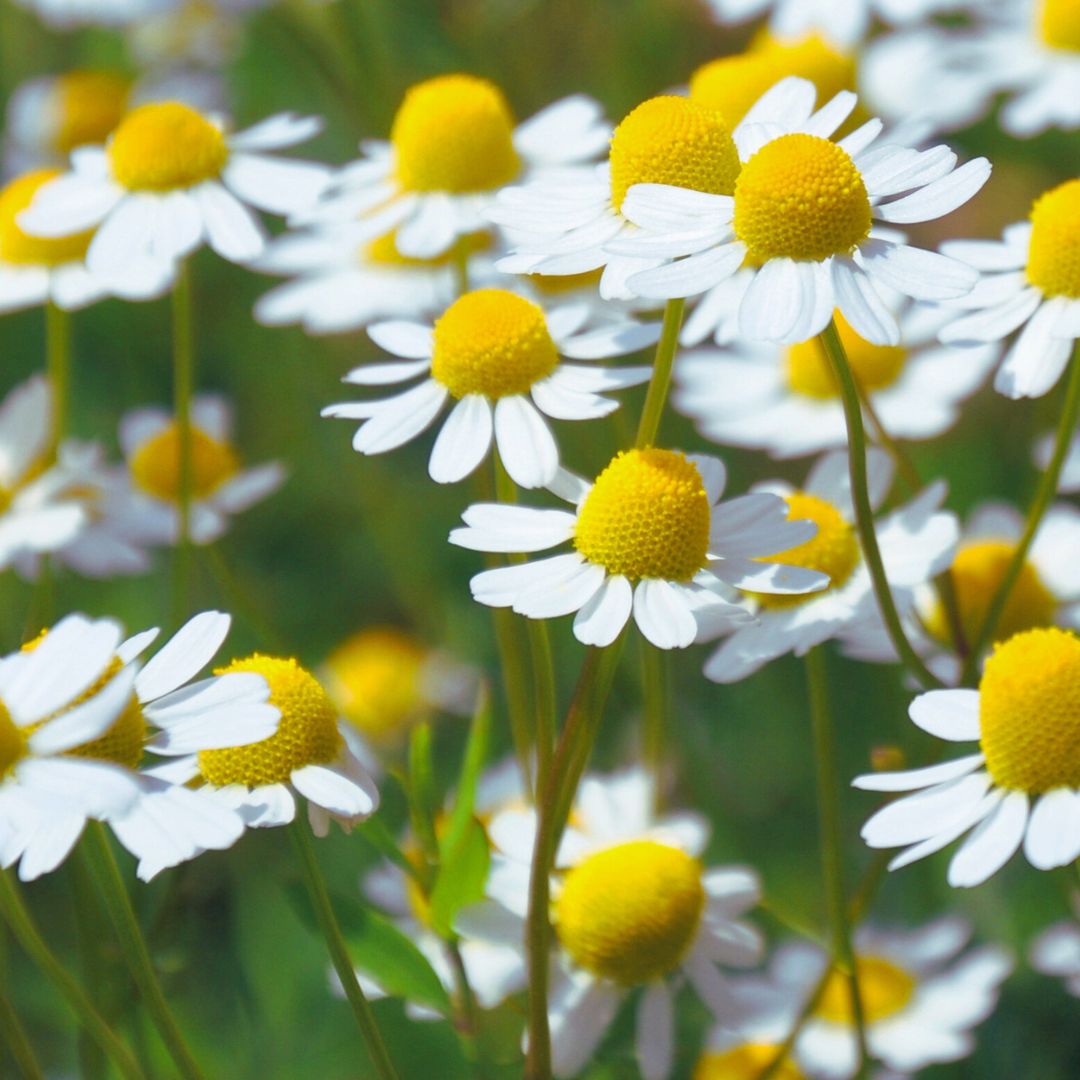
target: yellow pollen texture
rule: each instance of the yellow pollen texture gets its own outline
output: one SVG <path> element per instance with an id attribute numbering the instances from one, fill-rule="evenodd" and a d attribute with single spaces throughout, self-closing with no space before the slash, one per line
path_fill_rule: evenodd
<path id="1" fill-rule="evenodd" d="M 1045 43 L 1051 47 L 1071 51 L 1080 51 L 1080 4 L 1075 0 L 1042 0 L 1038 15 L 1040 35 Z"/>
<path id="2" fill-rule="evenodd" d="M 780 1050 L 779 1045 L 763 1043 L 747 1043 L 725 1051 L 708 1051 L 699 1059 L 691 1080 L 756 1080 L 775 1059 Z M 771 1075 L 776 1080 L 804 1080 L 804 1075 L 789 1059 L 785 1060 Z"/>
<path id="3" fill-rule="evenodd" d="M 554 923 L 558 938 L 575 962 L 589 972 L 627 986 L 650 982 L 675 969 L 688 951 L 698 930 L 705 899 L 699 862 L 679 849 L 643 839 L 626 843 L 593 854 L 569 871 L 555 906 Z"/>
<path id="4" fill-rule="evenodd" d="M 180 479 L 180 440 L 178 424 L 171 421 L 168 425 L 137 448 L 130 458 L 129 465 L 134 483 L 144 491 L 162 500 L 177 501 L 179 497 Z M 239 471 L 239 461 L 230 446 L 193 427 L 191 431 L 192 493 L 196 499 L 206 498 Z"/>
<path id="5" fill-rule="evenodd" d="M 825 590 L 803 595 L 754 594 L 761 606 L 774 608 L 794 606 L 820 596 L 831 590 L 841 587 L 848 579 L 858 563 L 860 555 L 854 528 L 834 505 L 814 495 L 798 491 L 787 497 L 789 521 L 812 520 L 818 527 L 817 535 L 802 544 L 775 555 L 768 556 L 764 561 L 813 569 L 829 575 L 830 583 Z"/>
<path id="6" fill-rule="evenodd" d="M 598 477 L 578 513 L 573 544 L 586 560 L 602 566 L 612 575 L 624 575 L 632 581 L 649 578 L 688 582 L 706 563 L 711 516 L 708 496 L 696 465 L 680 452 L 650 448 L 625 451 L 616 456 Z"/>
<path id="7" fill-rule="evenodd" d="M 1075 299 L 1080 297 L 1080 179 L 1072 179 L 1050 190 L 1036 200 L 1031 213 L 1032 230 L 1029 247 L 1026 273 L 1029 282 L 1049 297 L 1063 296 Z"/>
<path id="8" fill-rule="evenodd" d="M 548 330 L 544 311 L 533 302 L 506 290 L 488 288 L 467 293 L 452 304 L 435 323 L 432 374 L 456 399 L 471 394 L 481 394 L 492 399 L 524 393 L 555 370 L 559 354 Z"/>
<path id="9" fill-rule="evenodd" d="M 1059 787 L 1080 788 L 1080 638 L 1070 632 L 1051 627 L 1024 631 L 997 645 L 986 662 L 980 685 L 980 741 L 990 775 L 999 787 L 1037 794 Z"/>
<path id="10" fill-rule="evenodd" d="M 737 151 L 728 127 L 716 111 L 682 97 L 662 96 L 647 100 L 630 112 L 615 129 L 610 148 L 611 191 L 613 206 L 620 211 L 629 188 L 637 183 L 654 183 L 686 188 L 712 194 L 732 195 L 740 167 Z"/>
<path id="11" fill-rule="evenodd" d="M 251 787 L 288 782 L 293 771 L 312 764 L 331 764 L 344 746 L 337 724 L 337 711 L 320 683 L 293 659 L 255 654 L 214 671 L 218 675 L 234 672 L 254 672 L 265 676 L 270 688 L 270 702 L 282 712 L 278 731 L 260 742 L 240 747 L 201 751 L 198 756 L 199 770 L 209 783 L 220 786 L 236 783 Z"/>
<path id="12" fill-rule="evenodd" d="M 190 187 L 217 176 L 228 159 L 228 150 L 221 131 L 194 109 L 177 101 L 141 105 L 128 113 L 114 133 L 108 151 L 113 174 L 118 183 L 129 190 L 166 191 Z"/>
<path id="13" fill-rule="evenodd" d="M 119 124 L 126 110 L 130 88 L 128 81 L 112 73 L 92 70 L 76 70 L 57 77 L 54 88 L 57 104 L 58 121 L 53 143 L 55 150 L 64 154 L 79 146 L 102 144 Z"/>
<path id="14" fill-rule="evenodd" d="M 907 356 L 906 350 L 902 347 L 876 345 L 868 342 L 854 331 L 837 310 L 834 319 L 855 377 L 862 388 L 870 391 L 883 389 L 893 384 L 902 372 Z M 838 398 L 839 390 L 817 337 L 787 348 L 785 358 L 785 372 L 788 385 L 793 392 L 813 398 L 824 400 Z"/>
<path id="15" fill-rule="evenodd" d="M 0 700 L 0 780 L 7 776 L 22 757 L 27 753 L 27 734 L 15 725 L 6 706 Z"/>
<path id="16" fill-rule="evenodd" d="M 818 261 L 853 251 L 869 234 L 871 226 L 871 208 L 865 185 L 850 156 L 838 144 L 817 136 L 799 133 L 780 136 L 759 149 L 743 167 L 735 187 L 734 229 L 738 238 L 747 245 L 751 259 L 760 262 L 773 258 Z"/>
<path id="17" fill-rule="evenodd" d="M 46 169 L 27 173 L 10 182 L 0 193 L 0 261 L 13 264 L 54 266 L 83 260 L 93 234 L 92 230 L 64 237 L 47 238 L 28 235 L 17 223 L 17 216 L 29 206 L 37 192 L 42 186 L 59 175 L 57 170 Z"/>
<path id="18" fill-rule="evenodd" d="M 856 958 L 856 965 L 864 1015 L 867 1023 L 876 1023 L 902 1010 L 912 999 L 916 986 L 913 976 L 888 959 L 869 955 Z M 853 1024 L 851 1008 L 849 979 L 842 972 L 834 971 L 828 980 L 817 1009 L 817 1015 L 833 1023 L 848 1026 Z"/>
<path id="19" fill-rule="evenodd" d="M 464 74 L 452 74 L 427 80 L 409 89 L 394 119 L 390 137 L 395 149 L 397 180 L 405 191 L 465 193 L 488 191 L 508 183 L 518 175 L 521 163 L 513 144 L 513 117 L 501 89 L 487 80 Z"/>

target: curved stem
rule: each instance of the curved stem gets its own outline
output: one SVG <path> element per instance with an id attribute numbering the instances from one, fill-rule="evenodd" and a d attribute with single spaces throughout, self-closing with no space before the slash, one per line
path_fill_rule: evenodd
<path id="1" fill-rule="evenodd" d="M 178 527 L 174 587 L 174 619 L 181 623 L 188 613 L 190 598 L 192 551 L 190 528 L 193 474 L 191 410 L 195 378 L 195 354 L 190 270 L 186 262 L 178 264 L 172 295 L 172 313 L 174 388 L 174 410 L 178 436 L 178 488 L 177 493 Z"/>
<path id="2" fill-rule="evenodd" d="M 299 813 L 290 828 L 299 865 L 335 970 L 354 1013 L 363 1039 L 380 1080 L 398 1080 L 398 1075 L 384 1044 L 369 1003 L 359 983 L 330 901 L 329 895 L 315 856 L 306 819 Z"/>
<path id="3" fill-rule="evenodd" d="M 669 389 L 674 361 L 678 346 L 678 338 L 685 308 L 685 299 L 669 299 L 665 307 L 661 336 L 657 345 L 652 374 L 641 416 L 635 442 L 637 448 L 654 445 L 658 432 Z"/>
<path id="4" fill-rule="evenodd" d="M 38 1063 L 28 1036 L 6 994 L 0 989 L 0 1044 L 7 1049 L 21 1076 L 26 1080 L 45 1080 L 45 1075 Z"/>
<path id="5" fill-rule="evenodd" d="M 1051 458 L 1043 474 L 1027 515 L 1024 531 L 1013 553 L 1005 573 L 988 607 L 986 616 L 972 642 L 961 676 L 961 685 L 968 685 L 974 680 L 981 655 L 990 642 L 1009 597 L 1022 571 L 1029 551 L 1044 517 L 1056 494 L 1061 472 L 1080 418 L 1080 342 L 1077 342 L 1072 356 L 1062 411 L 1060 415 Z"/>
<path id="6" fill-rule="evenodd" d="M 461 1041 L 467 1058 L 477 1079 L 481 1080 L 484 1074 L 483 1056 L 478 1035 L 479 1029 L 479 1009 L 457 940 L 446 941 L 445 948 L 451 969 L 454 985 L 454 1027 Z"/>
<path id="7" fill-rule="evenodd" d="M 85 843 L 79 848 L 88 858 L 91 871 L 103 896 L 132 977 L 152 1019 L 166 1045 L 180 1075 L 186 1080 L 203 1080 L 203 1075 L 168 1005 L 104 827 L 100 822 L 92 822 L 87 826 Z"/>
<path id="8" fill-rule="evenodd" d="M 856 525 L 864 558 L 871 578 L 879 609 L 894 648 L 904 664 L 925 688 L 941 687 L 941 682 L 926 666 L 907 639 L 888 581 L 876 535 L 868 487 L 865 431 L 863 426 L 861 405 L 851 369 L 833 320 L 818 337 L 840 388 L 847 427 L 851 486 L 856 515 Z"/>
<path id="9" fill-rule="evenodd" d="M 0 871 L 0 912 L 23 949 L 56 988 L 78 1018 L 80 1023 L 108 1056 L 127 1080 L 145 1080 L 144 1075 L 132 1054 L 94 1007 L 86 993 L 51 951 L 37 930 L 9 874 Z"/>
<path id="10" fill-rule="evenodd" d="M 71 344 L 70 315 L 53 302 L 49 300 L 45 306 L 46 368 L 52 399 L 52 430 L 49 448 L 49 459 L 55 459 L 58 448 L 67 433 L 70 393 L 71 363 Z"/>

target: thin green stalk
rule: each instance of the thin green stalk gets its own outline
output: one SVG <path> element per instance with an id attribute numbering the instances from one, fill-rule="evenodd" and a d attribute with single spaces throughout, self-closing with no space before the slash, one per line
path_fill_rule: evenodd
<path id="1" fill-rule="evenodd" d="M 67 867 L 71 876 L 72 898 L 83 983 L 96 1000 L 102 1001 L 102 976 L 104 971 L 100 946 L 103 939 L 100 908 L 84 860 L 72 858 Z M 102 1080 L 107 1074 L 105 1058 L 99 1046 L 83 1031 L 79 1035 L 78 1052 L 82 1080 Z"/>
<path id="2" fill-rule="evenodd" d="M 674 361 L 678 346 L 678 338 L 685 308 L 685 299 L 680 298 L 668 300 L 665 308 L 661 334 L 655 354 L 653 369 L 637 431 L 635 446 L 640 448 L 654 445 L 656 440 L 669 389 Z"/>
<path id="3" fill-rule="evenodd" d="M 183 1080 L 203 1080 L 203 1074 L 189 1048 L 167 1002 L 104 826 L 95 821 L 87 826 L 85 839 L 79 850 L 87 859 L 91 873 L 103 897 L 132 978 L 139 990 L 140 995 Z"/>
<path id="4" fill-rule="evenodd" d="M 848 360 L 834 321 L 830 322 L 818 339 L 840 387 L 847 428 L 850 477 L 858 533 L 863 554 L 872 582 L 879 609 L 894 648 L 903 663 L 925 688 L 938 688 L 943 684 L 927 667 L 915 651 L 907 638 L 891 592 L 876 535 L 872 507 L 869 496 L 866 455 L 866 439 L 858 393 Z"/>
<path id="5" fill-rule="evenodd" d="M 9 874 L 0 871 L 0 912 L 23 949 L 58 991 L 78 1018 L 79 1022 L 109 1057 L 123 1076 L 129 1080 L 145 1080 L 144 1075 L 132 1054 L 96 1009 L 83 989 L 54 955 L 38 932 Z"/>
<path id="6" fill-rule="evenodd" d="M 484 1073 L 484 1063 L 479 1037 L 479 1009 L 457 941 L 447 941 L 446 952 L 450 964 L 454 985 L 454 1027 L 462 1043 L 465 1055 L 477 1080 L 482 1080 Z"/>
<path id="7" fill-rule="evenodd" d="M 45 1075 L 37 1061 L 30 1041 L 11 1003 L 5 993 L 0 989 L 0 1044 L 7 1050 L 19 1073 L 26 1080 L 44 1080 Z"/>
<path id="8" fill-rule="evenodd" d="M 1022 571 L 1029 551 L 1044 517 L 1056 495 L 1061 472 L 1080 418 L 1080 342 L 1077 342 L 1072 356 L 1063 405 L 1057 429 L 1051 458 L 1043 474 L 1027 515 L 1024 531 L 1013 553 L 1005 573 L 988 607 L 986 616 L 972 642 L 961 676 L 961 685 L 970 685 L 976 677 L 979 660 L 992 638 L 1009 597 Z"/>
<path id="9" fill-rule="evenodd" d="M 180 262 L 172 294 L 172 317 L 174 384 L 174 409 L 178 435 L 178 528 L 174 584 L 174 619 L 180 623 L 187 617 L 191 601 L 192 548 L 190 531 L 193 475 L 191 410 L 195 383 L 195 356 L 193 310 L 190 271 L 186 262 Z"/>
<path id="10" fill-rule="evenodd" d="M 860 1059 L 857 1080 L 865 1075 L 869 1062 L 866 1042 L 865 1019 L 843 881 L 842 848 L 838 777 L 835 753 L 836 738 L 828 698 L 824 651 L 820 646 L 810 650 L 806 657 L 806 663 L 816 765 L 817 791 L 823 883 L 831 928 L 833 962 L 844 970 L 848 980 L 852 1013 Z"/>
<path id="11" fill-rule="evenodd" d="M 466 239 L 462 237 L 454 246 L 452 253 L 452 263 L 455 279 L 457 296 L 462 296 L 470 290 L 469 260 L 469 251 Z"/>
<path id="12" fill-rule="evenodd" d="M 656 804 L 654 810 L 659 808 L 663 786 L 663 766 L 665 734 L 669 721 L 670 699 L 668 683 L 669 660 L 667 651 L 658 649 L 641 636 L 639 643 L 643 698 L 643 756 L 645 765 L 653 777 L 654 785 L 653 797 Z"/>
<path id="13" fill-rule="evenodd" d="M 52 397 L 52 430 L 49 448 L 50 459 L 55 459 L 59 445 L 67 433 L 70 396 L 71 366 L 71 339 L 70 316 L 53 302 L 47 301 L 45 308 L 46 369 Z"/>
<path id="14" fill-rule="evenodd" d="M 298 814 L 290 829 L 298 862 L 322 933 L 333 965 L 349 1002 L 353 1009 L 362 1037 L 379 1077 L 383 1080 L 400 1080 L 382 1039 L 369 1003 L 359 983 L 332 906 L 314 851 L 307 822 L 303 814 Z"/>

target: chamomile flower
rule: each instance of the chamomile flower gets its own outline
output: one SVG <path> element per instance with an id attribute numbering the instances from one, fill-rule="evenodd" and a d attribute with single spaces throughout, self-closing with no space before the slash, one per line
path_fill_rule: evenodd
<path id="1" fill-rule="evenodd" d="M 1014 967 L 1009 953 L 996 945 L 964 950 L 972 930 L 961 918 L 944 918 L 914 930 L 862 927 L 855 934 L 856 965 L 864 1009 L 868 1054 L 895 1075 L 908 1076 L 930 1066 L 964 1059 L 975 1050 L 973 1029 L 988 1018 L 997 1004 L 1001 984 Z M 780 946 L 773 958 L 768 976 L 739 979 L 734 988 L 734 995 L 754 1004 L 752 1025 L 759 1040 L 778 1043 L 788 1035 L 830 960 L 819 946 L 799 941 Z M 794 1064 L 785 1077 L 807 1076 L 829 1080 L 848 1080 L 859 1071 L 859 1056 L 846 975 L 834 969 L 816 1007 L 797 1037 L 793 1049 Z M 724 1075 L 703 1070 L 703 1078 Z"/>
<path id="2" fill-rule="evenodd" d="M 231 439 L 232 417 L 227 403 L 219 397 L 196 397 L 192 407 L 192 493 L 190 535 L 195 544 L 210 544 L 224 534 L 231 516 L 244 511 L 276 491 L 285 480 L 285 470 L 278 461 L 244 469 Z M 156 545 L 175 544 L 179 528 L 179 430 L 175 421 L 163 408 L 140 408 L 127 413 L 121 420 L 119 434 L 130 483 L 132 527 L 141 543 Z"/>
<path id="3" fill-rule="evenodd" d="M 978 742 L 977 752 L 945 763 L 898 773 L 877 773 L 856 778 L 855 786 L 868 791 L 909 792 L 874 814 L 863 827 L 862 836 L 872 848 L 904 847 L 889 865 L 893 870 L 931 854 L 971 831 L 949 863 L 948 882 L 957 888 L 979 885 L 1003 866 L 1022 844 L 1029 864 L 1043 870 L 1069 864 L 1080 855 L 1080 766 L 1077 749 L 1080 744 L 1080 639 L 1073 632 L 1055 628 L 1039 628 L 1020 633 L 997 645 L 985 664 L 978 689 L 934 690 L 917 697 L 908 711 L 913 723 L 930 734 L 951 742 Z"/>
<path id="4" fill-rule="evenodd" d="M 376 324 L 368 329 L 374 342 L 408 362 L 366 365 L 349 372 L 344 381 L 360 385 L 379 386 L 421 378 L 419 385 L 385 400 L 328 406 L 323 416 L 365 420 L 353 439 L 353 448 L 363 454 L 383 453 L 401 446 L 426 430 L 452 398 L 455 403 L 432 448 L 428 474 L 439 483 L 454 483 L 468 476 L 488 454 L 493 441 L 510 477 L 524 488 L 535 488 L 552 482 L 560 462 L 556 442 L 541 413 L 554 419 L 584 420 L 608 415 L 619 406 L 601 393 L 648 381 L 651 367 L 604 367 L 562 362 L 560 355 L 576 360 L 597 360 L 635 352 L 658 340 L 659 326 L 626 320 L 581 332 L 590 310 L 582 304 L 545 309 L 508 289 L 484 288 L 466 293 L 445 310 L 432 326 L 402 321 Z"/>
<path id="5" fill-rule="evenodd" d="M 763 449 L 776 458 L 796 457 L 847 445 L 847 433 L 839 390 L 818 341 L 812 339 L 792 346 L 738 343 L 723 349 L 704 349 L 680 355 L 675 368 L 676 390 L 672 400 L 678 410 L 692 419 L 703 437 L 723 445 Z M 853 372 L 861 388 L 866 391 L 885 430 L 899 439 L 928 439 L 943 433 L 956 422 L 961 403 L 979 388 L 1001 351 L 995 345 L 941 346 L 924 332 L 916 310 L 900 313 L 901 345 L 872 345 L 853 331 L 839 312 L 833 314 Z"/>
<path id="6" fill-rule="evenodd" d="M 704 665 L 706 678 L 728 684 L 752 674 L 769 661 L 790 652 L 800 657 L 817 645 L 876 618 L 876 600 L 856 532 L 846 451 L 834 451 L 823 456 L 813 467 L 800 490 L 779 482 L 761 486 L 784 497 L 790 518 L 815 522 L 818 531 L 806 543 L 771 555 L 774 562 L 819 571 L 830 579 L 827 589 L 807 596 L 755 596 L 752 601 L 757 619 L 737 627 Z M 886 575 L 899 610 L 910 613 L 916 589 L 950 564 L 959 532 L 954 516 L 939 509 L 945 493 L 944 485 L 937 482 L 904 506 L 883 517 L 875 526 Z M 876 509 L 886 498 L 894 476 L 890 460 L 882 450 L 871 450 L 867 457 L 871 503 Z"/>
<path id="7" fill-rule="evenodd" d="M 1042 974 L 1061 979 L 1067 992 L 1080 999 L 1080 927 L 1075 914 L 1073 918 L 1052 924 L 1039 934 L 1032 943 L 1029 952 L 1029 962 L 1034 969 Z M 1077 896 L 1073 894 L 1071 901 L 1075 913 L 1080 905 Z"/>
<path id="8" fill-rule="evenodd" d="M 613 643 L 632 616 L 643 636 L 660 649 L 682 648 L 692 644 L 702 627 L 748 621 L 747 612 L 717 595 L 721 584 L 788 596 L 825 589 L 829 579 L 817 569 L 771 562 L 773 553 L 810 540 L 816 528 L 809 521 L 788 521 L 785 501 L 772 494 L 752 494 L 721 502 L 727 472 L 718 458 L 647 447 L 619 453 L 591 484 L 562 470 L 550 490 L 572 504 L 573 511 L 478 503 L 462 514 L 465 527 L 451 531 L 450 542 L 476 551 L 516 553 L 544 551 L 569 542 L 572 552 L 481 572 L 469 583 L 474 599 L 491 607 L 508 607 L 532 619 L 575 614 L 574 635 L 584 644 L 602 646 Z"/>
<path id="9" fill-rule="evenodd" d="M 61 237 L 97 228 L 87 250 L 87 266 L 104 277 L 182 259 L 206 241 L 222 257 L 242 264 L 257 258 L 265 248 L 264 230 L 251 208 L 285 216 L 312 204 L 328 182 L 329 169 L 316 163 L 278 158 L 266 153 L 296 145 L 320 131 L 319 119 L 280 113 L 237 135 L 225 132 L 219 123 L 180 101 L 143 104 L 129 111 L 104 146 L 83 147 L 71 156 L 71 171 L 40 190 L 29 208 L 20 215 L 19 225 L 34 236 Z"/>
<path id="10" fill-rule="evenodd" d="M 893 143 L 873 147 L 883 125 L 873 119 L 838 141 L 830 138 L 856 107 L 856 95 L 843 91 L 815 112 L 813 83 L 792 77 L 776 85 L 748 113 L 734 135 L 741 163 L 732 193 L 712 194 L 654 182 L 632 186 L 623 204 L 623 213 L 642 231 L 606 241 L 606 249 L 621 256 L 658 259 L 664 264 L 630 275 L 626 286 L 636 295 L 660 299 L 703 294 L 744 267 L 754 272 L 738 309 L 741 329 L 745 337 L 794 344 L 821 332 L 837 307 L 858 334 L 874 344 L 896 345 L 900 327 L 881 294 L 882 288 L 921 300 L 951 300 L 969 293 L 979 277 L 971 267 L 942 255 L 909 246 L 889 225 L 934 220 L 965 204 L 985 183 L 991 168 L 983 157 L 956 168 L 956 155 L 944 145 L 921 152 Z"/>
<path id="11" fill-rule="evenodd" d="M 611 134 L 599 104 L 581 94 L 559 100 L 516 128 L 503 92 L 491 81 L 466 74 L 448 74 L 418 83 L 408 90 L 394 118 L 389 141 L 367 141 L 361 145 L 366 157 L 342 170 L 327 197 L 313 211 L 299 215 L 300 222 L 353 220 L 360 213 L 382 230 L 373 236 L 396 229 L 396 244 L 402 254 L 416 258 L 432 258 L 447 252 L 460 237 L 485 229 L 489 223 L 485 215 L 499 190 L 507 184 L 589 162 L 602 152 Z"/>
<path id="12" fill-rule="evenodd" d="M 1048 392 L 1060 378 L 1080 334 L 1080 179 L 1072 179 L 1044 193 L 1034 202 L 1028 222 L 1008 226 L 1001 241 L 952 241 L 941 249 L 986 274 L 970 295 L 955 302 L 955 306 L 971 310 L 943 328 L 939 337 L 946 342 L 1002 340 L 1023 327 L 1006 355 L 995 379 L 995 389 L 1009 398 L 1038 397 Z"/>

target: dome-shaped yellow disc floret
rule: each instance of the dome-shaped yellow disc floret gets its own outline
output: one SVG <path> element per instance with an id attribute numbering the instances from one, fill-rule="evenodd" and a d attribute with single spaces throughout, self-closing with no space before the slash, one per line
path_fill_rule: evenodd
<path id="1" fill-rule="evenodd" d="M 1032 228 L 1027 263 L 1027 279 L 1047 296 L 1063 296 L 1075 299 L 1080 297 L 1080 179 L 1072 179 L 1050 190 L 1036 200 L 1031 213 Z"/>
<path id="2" fill-rule="evenodd" d="M 677 968 L 696 936 L 705 901 L 699 862 L 681 850 L 652 841 L 642 840 L 625 843 L 593 854 L 569 871 L 555 906 L 554 923 L 559 940 L 576 963 L 588 971 L 626 986 L 649 982 Z"/>
<path id="3" fill-rule="evenodd" d="M 737 237 L 747 246 L 751 260 L 761 262 L 773 258 L 819 261 L 853 251 L 870 234 L 871 208 L 864 181 L 848 153 L 837 144 L 817 136 L 799 133 L 780 136 L 763 146 L 744 165 L 735 187 L 734 229 Z"/>
<path id="4" fill-rule="evenodd" d="M 469 394 L 481 394 L 492 399 L 524 393 L 555 370 L 559 357 L 542 308 L 517 294 L 502 289 L 488 288 L 467 293 L 452 304 L 435 323 L 432 374 L 457 399 Z"/>
<path id="5" fill-rule="evenodd" d="M 513 180 L 520 171 L 520 160 L 513 144 L 513 117 L 502 91 L 490 81 L 465 74 L 450 74 L 421 82 L 408 90 L 394 119 L 390 135 L 395 151 L 397 179 L 404 190 L 420 192 L 441 191 L 460 194 L 493 190 Z"/>
<path id="6" fill-rule="evenodd" d="M 856 958 L 856 966 L 864 1016 L 867 1023 L 875 1023 L 899 1012 L 911 1001 L 917 986 L 913 976 L 890 960 L 871 955 Z M 850 994 L 850 981 L 844 973 L 834 970 L 830 976 L 818 1004 L 817 1015 L 833 1023 L 849 1026 L 853 1024 Z"/>
<path id="7" fill-rule="evenodd" d="M 630 112 L 615 129 L 610 148 L 611 190 L 613 206 L 619 211 L 630 187 L 640 183 L 655 183 L 687 188 L 711 194 L 731 195 L 740 166 L 738 156 L 730 131 L 719 113 L 682 97 L 662 96 L 647 100 Z"/>
<path id="8" fill-rule="evenodd" d="M 57 76 L 54 86 L 57 108 L 57 126 L 53 140 L 54 150 L 65 155 L 78 146 L 102 144 L 119 124 L 127 107 L 130 86 L 127 80 L 113 73 L 93 70 L 76 70 Z"/>
<path id="9" fill-rule="evenodd" d="M 25 732 L 15 725 L 6 706 L 0 700 L 0 780 L 6 777 L 27 751 L 27 736 Z"/>
<path id="10" fill-rule="evenodd" d="M 706 565 L 711 515 L 708 496 L 696 465 L 680 452 L 657 449 L 636 449 L 618 454 L 600 475 L 579 510 L 574 539 L 575 548 L 589 561 L 605 567 L 610 574 L 627 576 L 632 582 L 646 577 L 687 582 Z"/>
<path id="11" fill-rule="evenodd" d="M 118 183 L 130 190 L 164 191 L 187 188 L 217 176 L 228 159 L 228 151 L 222 132 L 196 110 L 178 102 L 163 102 L 139 106 L 128 113 L 114 133 L 108 151 L 113 175 Z"/>
<path id="12" fill-rule="evenodd" d="M 883 389 L 896 381 L 903 369 L 907 356 L 906 350 L 899 346 L 883 346 L 868 342 L 854 331 L 837 310 L 834 319 L 856 380 L 863 389 L 870 391 Z M 817 337 L 787 348 L 785 358 L 785 372 L 788 385 L 795 393 L 821 400 L 839 398 L 839 389 Z"/>
<path id="13" fill-rule="evenodd" d="M 278 731 L 260 742 L 240 747 L 201 751 L 198 756 L 199 768 L 204 778 L 213 785 L 241 784 L 251 787 L 288 782 L 293 771 L 308 765 L 333 763 L 344 746 L 337 724 L 337 711 L 320 683 L 293 659 L 254 654 L 214 671 L 219 675 L 234 672 L 252 672 L 263 675 L 270 687 L 270 703 L 278 707 L 281 714 Z"/>
<path id="14" fill-rule="evenodd" d="M 860 555 L 854 528 L 834 505 L 823 499 L 804 492 L 798 491 L 786 497 L 789 521 L 810 520 L 817 525 L 818 530 L 815 536 L 802 544 L 775 555 L 768 556 L 766 561 L 815 570 L 829 575 L 830 583 L 826 589 L 808 594 L 754 594 L 761 606 L 774 608 L 793 606 L 823 595 L 827 591 L 841 587 L 848 580 L 858 563 Z"/>
<path id="15" fill-rule="evenodd" d="M 25 232 L 17 223 L 17 216 L 27 208 L 40 188 L 59 174 L 57 170 L 45 169 L 28 173 L 13 180 L 0 193 L 0 262 L 24 265 L 54 266 L 83 260 L 93 234 L 93 230 L 67 236 L 51 238 L 33 236 Z"/>
<path id="16" fill-rule="evenodd" d="M 1074 0 L 1041 0 L 1038 15 L 1039 33 L 1045 43 L 1051 47 L 1069 51 L 1080 51 L 1080 5 Z"/>
<path id="17" fill-rule="evenodd" d="M 699 1059 L 693 1074 L 693 1080 L 756 1080 L 775 1059 L 781 1048 L 777 1044 L 757 1043 L 747 1043 L 725 1051 L 708 1051 Z M 771 1074 L 774 1080 L 804 1080 L 804 1074 L 788 1058 Z"/>
<path id="18" fill-rule="evenodd" d="M 180 479 L 180 438 L 178 425 L 171 421 L 168 425 L 137 448 L 130 458 L 129 465 L 134 483 L 144 491 L 158 498 L 169 501 L 177 501 L 179 497 Z M 191 491 L 196 499 L 206 498 L 239 471 L 239 461 L 230 446 L 193 427 L 191 431 Z"/>
<path id="19" fill-rule="evenodd" d="M 995 595 L 1015 552 L 1015 542 L 1002 540 L 982 540 L 966 543 L 958 550 L 951 571 L 965 637 L 970 642 L 975 640 L 986 617 L 991 597 Z M 1004 640 L 1022 631 L 1052 625 L 1058 604 L 1033 565 L 1025 560 L 996 626 L 997 636 Z M 951 641 L 950 625 L 942 605 L 938 601 L 927 617 L 927 627 L 940 641 Z"/>
<path id="20" fill-rule="evenodd" d="M 1059 787 L 1080 788 L 1080 639 L 1073 633 L 1054 628 L 1042 628 L 1022 632 L 997 645 L 986 662 L 980 685 L 980 741 L 989 773 L 997 785 L 1035 795 Z"/>

